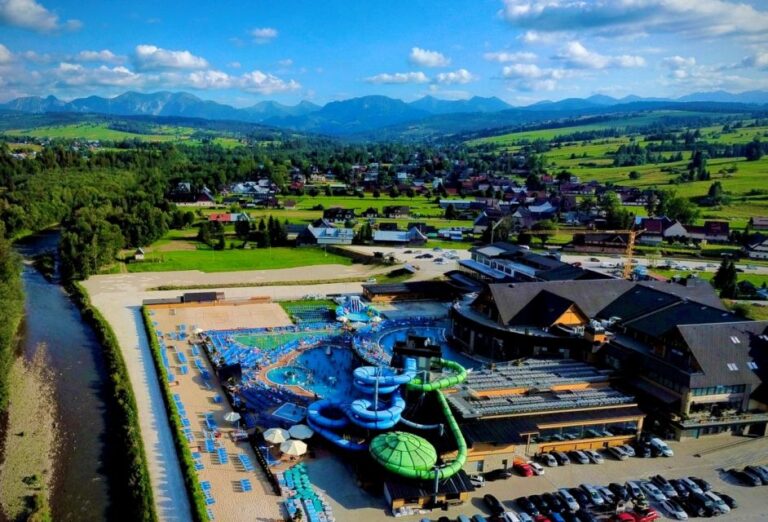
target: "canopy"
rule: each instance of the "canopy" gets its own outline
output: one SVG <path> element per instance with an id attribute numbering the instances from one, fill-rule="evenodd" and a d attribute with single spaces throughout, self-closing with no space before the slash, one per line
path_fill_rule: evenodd
<path id="1" fill-rule="evenodd" d="M 436 450 L 426 439 L 410 433 L 402 432 L 390 432 L 376 436 L 371 443 L 369 449 L 371 455 L 375 460 L 388 469 L 393 468 L 405 468 L 419 470 L 428 470 L 434 467 L 437 460 Z"/>
<path id="2" fill-rule="evenodd" d="M 303 455 L 307 450 L 307 444 L 301 441 L 297 440 L 289 440 L 282 443 L 279 449 L 284 453 L 289 455 L 298 456 Z"/>
<path id="3" fill-rule="evenodd" d="M 291 437 L 295 439 L 309 439 L 314 434 L 313 430 L 306 425 L 302 424 L 298 424 L 293 426 L 288 430 Z"/>
<path id="4" fill-rule="evenodd" d="M 264 439 L 268 442 L 275 444 L 284 442 L 290 440 L 290 435 L 287 430 L 280 428 L 270 428 L 264 432 Z"/>
<path id="5" fill-rule="evenodd" d="M 233 411 L 226 414 L 225 413 L 224 419 L 225 421 L 234 423 L 235 422 L 239 421 L 241 419 L 241 415 L 238 413 Z"/>

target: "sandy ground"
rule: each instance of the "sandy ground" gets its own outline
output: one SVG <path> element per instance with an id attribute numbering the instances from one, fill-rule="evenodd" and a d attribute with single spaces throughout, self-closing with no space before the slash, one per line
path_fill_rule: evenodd
<path id="1" fill-rule="evenodd" d="M 48 500 L 51 480 L 53 476 L 53 454 L 55 446 L 56 423 L 55 418 L 55 403 L 52 399 L 52 386 L 50 377 L 47 373 L 46 350 L 43 346 L 35 352 L 34 360 L 27 362 L 22 356 L 13 363 L 10 373 L 10 404 L 8 412 L 9 419 L 5 442 L 5 457 L 0 469 L 0 504 L 7 517 L 12 520 L 16 519 L 26 511 L 26 497 L 36 495 L 42 491 Z"/>
<path id="2" fill-rule="evenodd" d="M 153 273 L 102 275 L 93 277 L 83 283 L 94 305 L 103 314 L 114 330 L 123 353 L 138 406 L 140 427 L 148 459 L 149 470 L 158 514 L 162 520 L 191 520 L 189 504 L 154 366 L 140 311 L 142 300 L 177 297 L 181 291 L 147 291 L 146 289 L 165 284 L 191 285 L 196 284 L 209 284 L 211 275 L 219 276 L 230 284 L 258 278 L 260 282 L 285 281 L 289 276 L 296 280 L 313 280 L 325 278 L 334 272 L 333 266 L 314 266 L 297 269 L 216 274 L 206 274 L 195 272 Z M 361 293 L 361 283 L 332 283 L 323 285 L 244 288 L 220 288 L 228 299 L 247 299 L 258 296 L 268 296 L 275 300 L 299 299 L 309 293 L 331 294 L 338 293 Z M 342 266 L 334 270 L 345 270 L 353 267 Z M 337 273 L 336 278 L 349 276 Z M 169 282 L 170 277 L 174 278 L 174 283 Z"/>
<path id="3" fill-rule="evenodd" d="M 88 279 L 99 284 L 105 290 L 122 290 L 131 292 L 144 291 L 165 286 L 175 286 L 182 287 L 198 285 L 220 285 L 224 288 L 228 285 L 244 285 L 250 283 L 257 285 L 279 282 L 314 281 L 327 281 L 357 277 L 363 280 L 377 273 L 386 272 L 393 268 L 370 265 L 339 265 L 333 264 L 285 269 L 206 273 L 198 271 L 179 271 L 134 273 L 99 275 Z M 173 293 L 178 296 L 178 290 Z"/>
<path id="4" fill-rule="evenodd" d="M 255 514 L 262 520 L 280 520 L 279 497 L 275 496 L 264 475 L 256 463 L 256 456 L 247 442 L 235 443 L 228 437 L 233 427 L 223 417 L 232 410 L 226 401 L 219 404 L 214 403 L 214 395 L 224 395 L 215 377 L 211 380 L 212 390 L 205 386 L 200 374 L 194 367 L 191 346 L 185 341 L 172 341 L 165 335 L 168 354 L 178 385 L 172 388 L 173 392 L 179 394 L 191 423 L 196 440 L 190 444 L 192 451 L 200 451 L 205 469 L 198 471 L 199 480 L 211 482 L 211 492 L 217 502 L 210 507 L 216 519 L 236 522 L 253 520 Z M 205 330 L 212 329 L 230 329 L 244 327 L 271 327 L 291 325 L 290 319 L 279 304 L 269 303 L 246 303 L 211 306 L 152 307 L 152 318 L 156 328 L 165 333 L 178 331 L 178 325 L 185 325 L 188 331 L 194 325 Z M 205 413 L 212 411 L 222 434 L 218 440 L 220 445 L 225 448 L 230 460 L 227 464 L 221 464 L 215 454 L 205 452 L 202 446 Z M 180 375 L 177 370 L 179 365 L 174 350 L 186 353 L 190 370 L 187 375 Z M 247 455 L 257 471 L 245 472 L 237 459 L 238 453 Z M 253 486 L 252 492 L 242 492 L 239 481 L 248 478 Z M 202 352 L 200 358 L 213 376 L 213 370 Z"/>

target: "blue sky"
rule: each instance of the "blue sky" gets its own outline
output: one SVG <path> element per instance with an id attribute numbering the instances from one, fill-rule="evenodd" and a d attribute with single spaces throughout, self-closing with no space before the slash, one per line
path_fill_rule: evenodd
<path id="1" fill-rule="evenodd" d="M 515 105 L 595 94 L 657 96 L 677 96 L 691 92 L 723 89 L 734 92 L 768 88 L 768 1 L 695 0 L 412 0 L 236 1 L 0 0 L 0 102 L 19 96 L 53 94 L 64 99 L 92 95 L 111 96 L 129 90 L 148 92 L 160 90 L 184 91 L 237 106 L 247 106 L 269 98 L 291 104 L 304 99 L 319 103 L 371 94 L 382 94 L 410 101 L 428 94 L 448 99 L 495 95 Z"/>

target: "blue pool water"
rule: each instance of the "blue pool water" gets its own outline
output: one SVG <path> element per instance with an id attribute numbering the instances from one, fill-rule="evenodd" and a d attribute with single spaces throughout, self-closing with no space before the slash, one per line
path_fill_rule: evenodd
<path id="1" fill-rule="evenodd" d="M 387 353 L 391 354 L 393 350 L 394 344 L 398 341 L 405 341 L 409 334 L 426 337 L 430 338 L 432 342 L 441 345 L 443 358 L 457 362 L 466 368 L 479 368 L 481 364 L 471 359 L 449 346 L 444 339 L 445 326 L 431 326 L 427 327 L 408 327 L 387 332 L 382 335 L 378 340 L 379 344 Z"/>
<path id="2" fill-rule="evenodd" d="M 322 346 L 305 351 L 299 355 L 291 365 L 272 369 L 267 372 L 267 378 L 273 382 L 286 385 L 297 385 L 321 397 L 327 398 L 348 397 L 353 393 L 352 378 L 352 371 L 359 365 L 355 362 L 353 353 L 350 349 L 336 346 L 331 347 L 330 356 L 326 352 L 328 346 Z"/>

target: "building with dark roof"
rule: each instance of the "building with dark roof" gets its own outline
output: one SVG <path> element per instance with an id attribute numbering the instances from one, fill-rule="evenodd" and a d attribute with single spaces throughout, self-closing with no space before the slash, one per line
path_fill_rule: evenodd
<path id="1" fill-rule="evenodd" d="M 616 280 L 499 284 L 491 284 L 475 297 L 456 302 L 451 309 L 452 341 L 466 351 L 496 360 L 510 360 L 521 357 L 577 358 L 613 368 L 622 376 L 622 388 L 637 396 L 643 405 L 653 412 L 653 420 L 666 427 L 669 435 L 677 437 L 696 436 L 727 430 L 740 433 L 765 434 L 768 408 L 761 386 L 760 356 L 768 350 L 768 322 L 747 321 L 725 309 L 709 284 L 686 280 L 686 284 Z M 701 418 L 707 414 L 710 426 Z M 694 413 L 698 416 L 695 421 L 689 420 Z"/>

